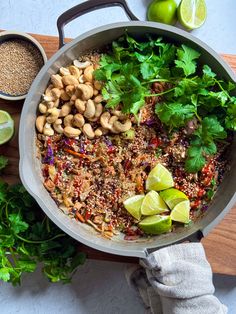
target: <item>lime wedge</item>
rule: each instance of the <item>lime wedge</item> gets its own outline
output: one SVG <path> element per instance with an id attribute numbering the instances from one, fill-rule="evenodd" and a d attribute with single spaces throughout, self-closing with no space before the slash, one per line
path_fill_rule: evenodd
<path id="1" fill-rule="evenodd" d="M 207 10 L 205 0 L 182 0 L 180 4 L 179 5 L 177 12 L 178 12 L 178 19 L 181 24 L 185 27 L 190 30 L 198 28 L 205 22 L 207 15 Z"/>
<path id="2" fill-rule="evenodd" d="M 5 143 L 10 140 L 13 135 L 14 131 L 14 122 L 9 114 L 5 111 L 0 110 L 0 145 Z"/>
<path id="3" fill-rule="evenodd" d="M 189 200 L 186 200 L 179 203 L 175 206 L 171 212 L 170 216 L 173 221 L 181 222 L 184 223 L 188 223 L 190 220 L 189 216 L 190 210 L 190 204 Z"/>
<path id="4" fill-rule="evenodd" d="M 143 202 L 145 196 L 143 195 L 135 195 L 125 200 L 123 204 L 126 209 L 132 216 L 138 220 L 140 220 L 141 216 L 141 206 Z"/>
<path id="5" fill-rule="evenodd" d="M 168 209 L 164 201 L 163 200 L 156 191 L 150 191 L 145 197 L 142 203 L 141 210 L 141 214 L 144 215 L 153 215 L 168 211 Z"/>
<path id="6" fill-rule="evenodd" d="M 153 215 L 155 216 L 151 216 L 147 217 L 140 222 L 139 225 L 139 226 L 145 233 L 150 234 L 161 234 L 167 232 L 171 230 L 172 222 L 170 216 L 169 216 Z"/>
<path id="7" fill-rule="evenodd" d="M 184 192 L 178 190 L 174 188 L 172 188 L 160 192 L 160 195 L 162 199 L 163 199 L 170 209 L 172 209 L 179 203 L 185 200 L 189 200 L 188 199 L 187 195 L 183 193 Z"/>
<path id="8" fill-rule="evenodd" d="M 153 190 L 158 191 L 167 189 L 174 186 L 174 182 L 171 173 L 161 164 L 157 164 L 151 171 L 148 176 L 146 182 L 146 189 L 149 190 Z"/>

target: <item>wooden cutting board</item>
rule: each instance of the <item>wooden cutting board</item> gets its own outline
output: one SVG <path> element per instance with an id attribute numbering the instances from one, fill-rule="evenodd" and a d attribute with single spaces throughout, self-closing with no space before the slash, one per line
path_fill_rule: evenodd
<path id="1" fill-rule="evenodd" d="M 217 273 L 232 275 L 236 275 L 236 205 L 225 217 L 221 223 L 205 238 L 202 241 L 203 246 L 204 245 L 208 259 L 214 272 Z M 3 179 L 10 183 L 15 183 L 19 181 L 18 170 L 19 157 L 18 144 L 18 128 L 20 115 L 23 103 L 22 101 L 12 102 L 5 101 L 0 99 L 0 109 L 8 111 L 13 117 L 15 122 L 15 134 L 11 141 L 0 147 L 0 154 L 7 156 L 9 159 L 9 164 L 2 175 Z M 105 253 L 92 249 L 81 244 L 79 244 L 79 249 L 87 253 L 88 257 L 94 259 L 125 262 L 138 262 L 137 258 L 122 257 Z M 56 52 L 58 48 L 58 37 L 37 35 L 33 35 L 42 45 L 44 48 L 49 59 Z M 225 60 L 229 63 L 232 68 L 236 71 L 236 55 L 222 55 Z"/>

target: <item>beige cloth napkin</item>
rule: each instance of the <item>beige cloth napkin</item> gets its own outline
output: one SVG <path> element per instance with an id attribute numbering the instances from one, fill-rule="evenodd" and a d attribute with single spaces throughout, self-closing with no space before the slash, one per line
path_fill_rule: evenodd
<path id="1" fill-rule="evenodd" d="M 199 243 L 185 243 L 167 247 L 156 251 L 151 254 L 145 259 L 140 260 L 140 266 L 133 266 L 127 270 L 126 276 L 129 283 L 140 295 L 146 307 L 147 313 L 158 314 L 223 314 L 227 313 L 227 308 L 213 295 L 215 290 L 212 281 L 212 270 L 206 258 L 203 246 Z"/>

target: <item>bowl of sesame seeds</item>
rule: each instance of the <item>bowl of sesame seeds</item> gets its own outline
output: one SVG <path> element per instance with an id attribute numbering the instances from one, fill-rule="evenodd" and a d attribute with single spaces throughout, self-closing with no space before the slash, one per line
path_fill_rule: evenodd
<path id="1" fill-rule="evenodd" d="M 43 48 L 38 41 L 28 34 L 16 31 L 4 31 L 0 33 L 0 98 L 8 100 L 21 100 L 25 98 L 33 81 L 44 64 L 46 63 L 47 59 L 45 52 Z"/>

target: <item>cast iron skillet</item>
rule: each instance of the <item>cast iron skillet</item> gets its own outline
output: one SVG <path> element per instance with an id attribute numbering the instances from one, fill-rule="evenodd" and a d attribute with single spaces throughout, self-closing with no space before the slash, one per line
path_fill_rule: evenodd
<path id="1" fill-rule="evenodd" d="M 234 204 L 236 199 L 235 187 L 236 183 L 235 139 L 232 145 L 228 158 L 231 166 L 230 174 L 226 175 L 204 217 L 190 227 L 182 229 L 176 232 L 130 242 L 123 240 L 121 236 L 117 236 L 110 240 L 103 238 L 89 226 L 74 221 L 61 212 L 43 185 L 43 180 L 40 169 L 40 162 L 36 156 L 36 147 L 35 143 L 36 133 L 34 125 L 37 113 L 37 106 L 52 74 L 57 73 L 60 67 L 68 65 L 72 61 L 90 50 L 98 48 L 110 43 L 128 31 L 131 36 L 141 39 L 148 33 L 154 36 L 163 36 L 166 40 L 179 44 L 184 43 L 198 50 L 201 54 L 200 62 L 209 65 L 222 79 L 236 81 L 235 75 L 226 63 L 208 46 L 190 34 L 174 27 L 156 23 L 137 21 L 136 17 L 132 14 L 124 0 L 113 1 L 109 0 L 92 0 L 78 5 L 62 14 L 58 19 L 57 23 L 60 37 L 60 49 L 44 66 L 34 81 L 25 101 L 21 116 L 19 136 L 20 156 L 20 177 L 25 187 L 52 221 L 72 237 L 85 244 L 99 250 L 119 255 L 143 257 L 147 256 L 152 250 L 185 240 L 198 241 L 210 231 L 223 217 Z M 92 30 L 76 38 L 64 46 L 64 27 L 68 22 L 81 15 L 96 9 L 115 5 L 121 6 L 132 21 L 112 24 Z"/>

